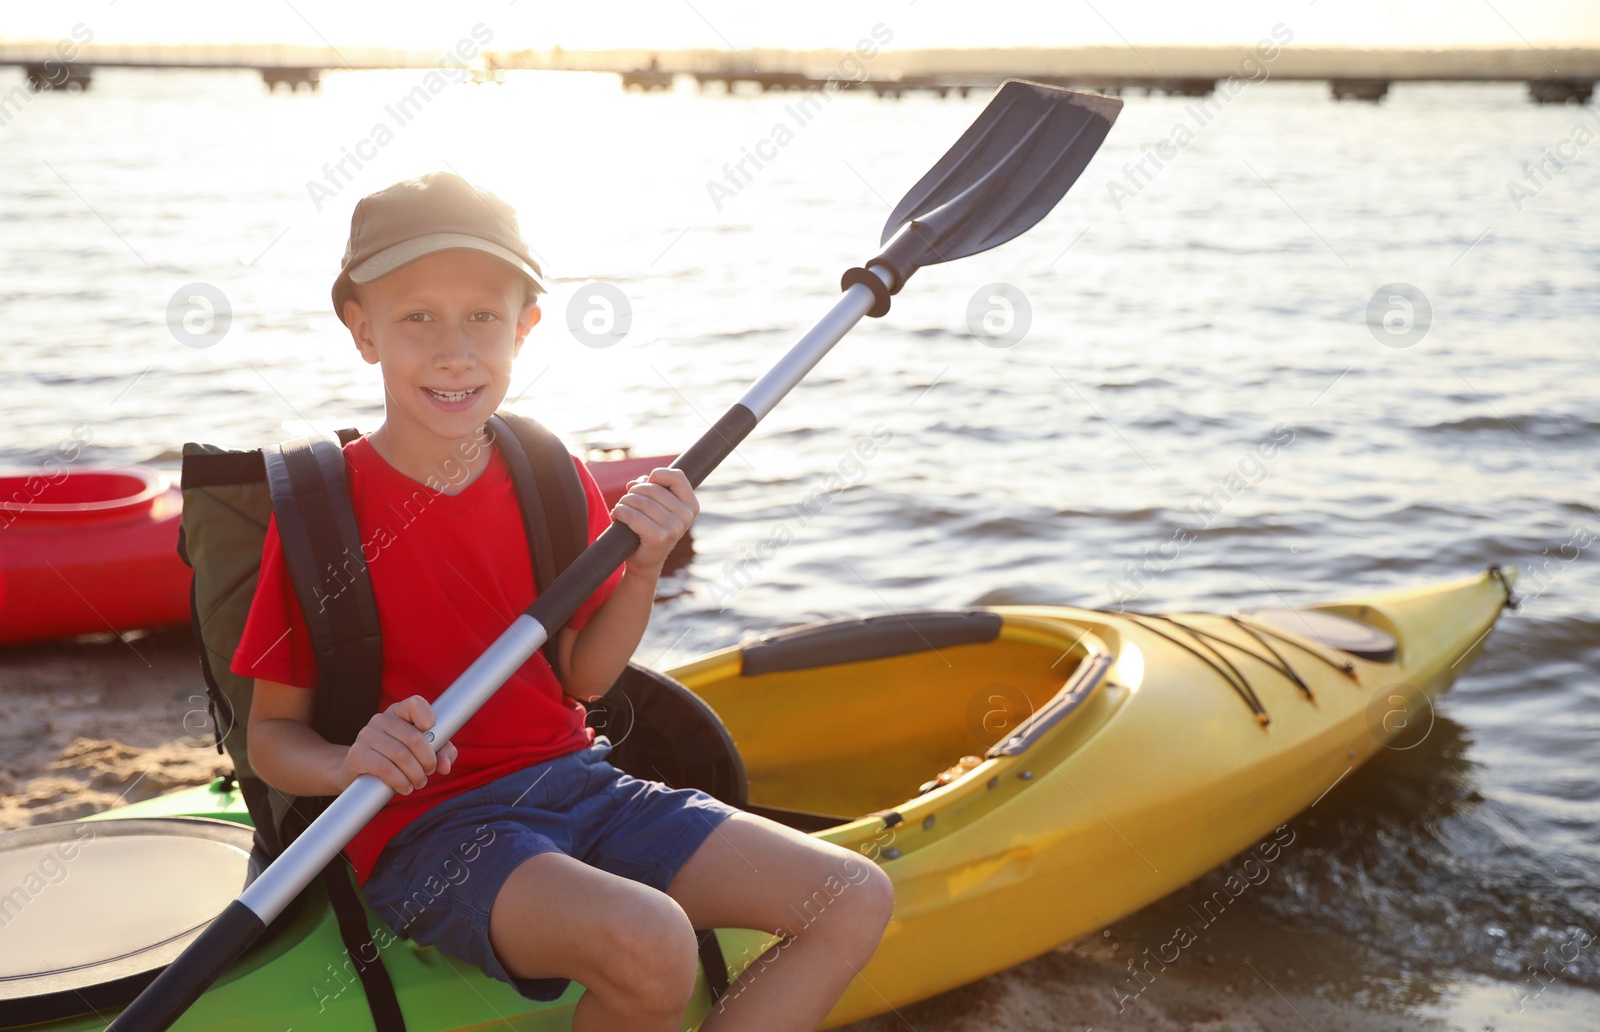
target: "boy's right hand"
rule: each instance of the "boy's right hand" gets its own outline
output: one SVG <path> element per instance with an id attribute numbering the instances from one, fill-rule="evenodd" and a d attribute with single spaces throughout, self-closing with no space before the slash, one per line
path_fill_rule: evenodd
<path id="1" fill-rule="evenodd" d="M 448 775 L 457 755 L 455 744 L 447 743 L 436 755 L 431 744 L 423 735 L 435 725 L 435 716 L 431 706 L 422 696 L 414 695 L 375 715 L 360 732 L 346 754 L 342 770 L 346 787 L 361 774 L 374 774 L 399 794 L 405 795 L 425 785 L 429 774 Z"/>

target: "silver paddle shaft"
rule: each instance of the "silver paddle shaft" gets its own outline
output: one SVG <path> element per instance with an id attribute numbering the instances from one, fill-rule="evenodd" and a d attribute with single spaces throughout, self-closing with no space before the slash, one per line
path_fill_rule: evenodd
<path id="1" fill-rule="evenodd" d="M 857 284 L 850 287 L 819 322 L 796 342 L 774 366 L 748 389 L 739 402 L 753 413 L 758 420 L 765 417 L 807 374 L 833 346 L 862 319 L 873 305 L 874 295 L 868 287 Z M 888 274 L 874 267 L 873 271 L 888 284 Z"/>
<path id="2" fill-rule="evenodd" d="M 395 792 L 376 775 L 364 774 L 354 780 L 239 897 L 239 901 L 269 924 L 295 897 L 388 802 Z M 549 632 L 537 619 L 523 613 L 433 703 L 436 723 L 429 732 L 436 754 L 516 671 L 548 640 Z M 865 316 L 875 299 L 868 287 L 859 284 L 851 286 L 813 328 L 803 335 L 738 401 L 760 420 Z"/>

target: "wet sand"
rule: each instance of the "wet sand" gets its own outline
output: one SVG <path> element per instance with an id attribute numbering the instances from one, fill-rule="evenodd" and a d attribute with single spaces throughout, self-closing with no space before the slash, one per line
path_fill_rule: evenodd
<path id="1" fill-rule="evenodd" d="M 1311 1027 L 1319 1032 L 1407 1032 L 1453 1028 L 1443 1021 L 1361 1006 L 1352 1001 L 1333 1001 L 1291 991 L 1281 994 L 1248 971 L 1227 973 L 1214 966 L 1194 966 L 1185 971 L 1172 966 L 1135 999 L 1119 1003 L 1119 990 L 1127 984 L 1126 950 L 1113 937 L 1088 937 L 1015 968 L 886 1015 L 847 1026 L 851 1032 L 891 1032 L 912 1027 L 918 1032 L 1087 1032 L 1094 1029 L 1121 1032 L 1273 1032 Z"/>
<path id="2" fill-rule="evenodd" d="M 1309 1028 L 1319 1032 L 1390 1032 L 1564 1028 L 1600 1021 L 1600 1009 L 1592 995 L 1553 991 L 1519 1014 L 1511 986 L 1492 983 L 1461 985 L 1388 969 L 1356 941 L 1284 926 L 1244 906 L 1202 934 L 1194 947 L 1141 983 L 1131 977 L 1128 963 L 1169 938 L 1195 888 L 1179 892 L 1104 931 L 1009 970 L 909 1007 L 849 1026 L 855 1032 L 889 1032 L 910 1027 L 920 1032 L 1034 1032 L 1099 1029 L 1126 1032 L 1256 1032 Z M 114 639 L 40 645 L 0 651 L 0 691 L 8 716 L 0 726 L 0 830 L 66 820 L 207 781 L 229 767 L 213 748 L 202 679 L 186 628 Z"/>

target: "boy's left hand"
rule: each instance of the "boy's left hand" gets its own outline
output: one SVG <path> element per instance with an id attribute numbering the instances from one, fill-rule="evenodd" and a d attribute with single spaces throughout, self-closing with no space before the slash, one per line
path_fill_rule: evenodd
<path id="1" fill-rule="evenodd" d="M 634 531 L 640 537 L 640 545 L 627 561 L 629 569 L 657 575 L 673 547 L 688 529 L 700 508 L 686 475 L 680 470 L 658 466 L 646 477 L 640 477 L 630 482 L 628 490 L 612 510 L 613 517 Z"/>

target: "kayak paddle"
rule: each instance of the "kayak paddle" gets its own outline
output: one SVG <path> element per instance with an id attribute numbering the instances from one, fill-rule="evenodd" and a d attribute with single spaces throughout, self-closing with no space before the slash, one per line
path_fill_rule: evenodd
<path id="1" fill-rule="evenodd" d="M 1105 138 L 1123 104 L 1117 99 L 1011 79 L 1003 84 L 972 125 L 893 210 L 880 240 L 884 250 L 867 264 L 844 273 L 842 298 L 697 441 L 672 463 L 696 487 L 863 316 L 882 316 L 907 279 L 919 268 L 985 251 L 1022 234 L 1047 214 L 1075 182 Z M 119 1032 L 166 1030 L 229 967 L 391 797 L 394 791 L 375 775 L 361 775 L 109 1025 Z M 615 521 L 433 703 L 437 723 L 428 735 L 437 751 L 549 637 L 548 628 L 560 628 L 639 545 L 635 532 Z"/>

